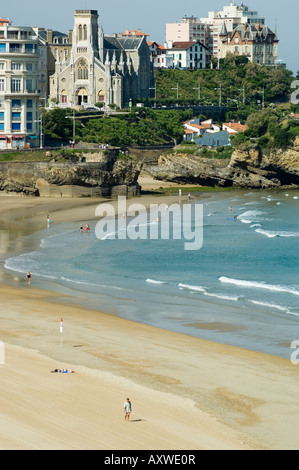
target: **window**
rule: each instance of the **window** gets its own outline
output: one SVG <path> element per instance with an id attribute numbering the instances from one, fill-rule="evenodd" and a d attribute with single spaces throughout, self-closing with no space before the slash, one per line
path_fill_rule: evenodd
<path id="1" fill-rule="evenodd" d="M 12 102 L 12 108 L 20 108 L 21 106 L 21 100 L 13 99 Z"/>
<path id="2" fill-rule="evenodd" d="M 82 25 L 79 25 L 78 30 L 78 40 L 81 41 L 82 41 L 83 36 L 82 31 Z"/>
<path id="3" fill-rule="evenodd" d="M 25 53 L 32 53 L 34 52 L 34 48 L 33 44 L 25 44 Z"/>
<path id="4" fill-rule="evenodd" d="M 33 104 L 32 100 L 27 100 L 27 108 L 32 108 Z"/>
<path id="5" fill-rule="evenodd" d="M 4 62 L 1 62 L 0 65 L 0 70 L 4 70 L 5 67 L 3 66 L 5 65 Z"/>
<path id="6" fill-rule="evenodd" d="M 31 123 L 27 123 L 27 130 L 30 131 L 32 130 L 32 121 Z"/>
<path id="7" fill-rule="evenodd" d="M 27 79 L 26 82 L 26 88 L 27 92 L 31 93 L 33 90 L 32 85 L 32 81 L 31 79 Z"/>
<path id="8" fill-rule="evenodd" d="M 27 112 L 27 121 L 32 121 L 33 120 L 33 116 L 32 112 Z"/>
<path id="9" fill-rule="evenodd" d="M 0 92 L 4 92 L 5 91 L 4 86 L 5 88 L 5 83 L 4 79 L 0 79 Z"/>
<path id="10" fill-rule="evenodd" d="M 0 112 L 0 121 L 4 121 L 4 112 Z"/>
<path id="11" fill-rule="evenodd" d="M 6 44 L 0 44 L 0 53 L 5 53 L 6 51 Z"/>
<path id="12" fill-rule="evenodd" d="M 20 92 L 21 88 L 21 80 L 19 79 L 12 79 L 11 82 L 11 91 L 14 92 Z"/>
<path id="13" fill-rule="evenodd" d="M 28 71 L 32 71 L 33 69 L 33 64 L 31 63 L 26 63 L 26 70 Z"/>
<path id="14" fill-rule="evenodd" d="M 20 44 L 15 44 L 11 43 L 10 46 L 10 53 L 19 53 L 21 49 L 21 48 Z"/>
<path id="15" fill-rule="evenodd" d="M 0 123 L 0 131 L 4 131 L 4 123 Z"/>
<path id="16" fill-rule="evenodd" d="M 21 120 L 21 112 L 12 112 L 12 121 L 16 122 L 17 120 L 17 122 Z"/>
<path id="17" fill-rule="evenodd" d="M 88 66 L 87 62 L 83 59 L 79 61 L 78 68 L 78 80 L 87 80 L 88 78 Z"/>
<path id="18" fill-rule="evenodd" d="M 21 70 L 21 63 L 12 63 L 11 66 L 11 70 Z"/>
<path id="19" fill-rule="evenodd" d="M 12 129 L 13 131 L 17 131 L 21 130 L 21 123 L 12 123 Z"/>

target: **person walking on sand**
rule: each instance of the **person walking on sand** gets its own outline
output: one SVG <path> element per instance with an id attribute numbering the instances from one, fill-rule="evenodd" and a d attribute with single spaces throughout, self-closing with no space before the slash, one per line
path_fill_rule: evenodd
<path id="1" fill-rule="evenodd" d="M 130 415 L 132 411 L 132 406 L 131 402 L 129 398 L 127 398 L 125 403 L 124 404 L 125 420 L 125 421 L 129 421 L 130 419 Z"/>

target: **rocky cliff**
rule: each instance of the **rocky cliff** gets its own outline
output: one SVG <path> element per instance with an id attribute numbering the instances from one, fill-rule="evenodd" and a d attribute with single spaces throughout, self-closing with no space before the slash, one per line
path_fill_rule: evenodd
<path id="1" fill-rule="evenodd" d="M 104 196 L 125 195 L 137 195 L 140 191 L 140 187 L 138 184 L 138 179 L 141 169 L 141 163 L 131 158 L 120 159 L 116 157 L 112 158 L 108 157 L 99 162 L 87 163 L 32 162 L 0 162 L 0 190 L 9 193 L 19 193 L 36 196 L 69 197 Z"/>
<path id="2" fill-rule="evenodd" d="M 252 147 L 238 149 L 234 151 L 230 160 L 210 159 L 199 156 L 191 155 L 164 155 L 159 158 L 157 165 L 144 165 L 144 169 L 156 179 L 161 180 L 171 181 L 184 184 L 196 184 L 206 186 L 228 187 L 233 186 L 237 187 L 260 188 L 277 188 L 283 186 L 290 186 L 299 187 L 299 140 L 297 140 L 292 148 L 285 150 L 278 149 L 265 155 L 260 149 Z"/>

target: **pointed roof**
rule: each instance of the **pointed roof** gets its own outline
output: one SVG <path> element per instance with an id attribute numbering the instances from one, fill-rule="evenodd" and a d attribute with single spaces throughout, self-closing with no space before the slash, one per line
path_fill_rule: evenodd
<path id="1" fill-rule="evenodd" d="M 226 24 L 227 23 L 223 22 L 222 29 L 221 28 L 220 36 L 227 36 L 227 29 Z"/>

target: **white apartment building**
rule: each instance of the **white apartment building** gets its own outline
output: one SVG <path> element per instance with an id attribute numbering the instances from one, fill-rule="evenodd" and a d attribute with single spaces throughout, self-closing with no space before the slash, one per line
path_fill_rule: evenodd
<path id="1" fill-rule="evenodd" d="M 176 42 L 169 41 L 167 45 L 166 62 L 167 68 L 192 69 L 201 69 L 206 68 L 207 54 L 207 48 L 203 44 L 198 41 Z"/>
<path id="2" fill-rule="evenodd" d="M 12 26 L 10 21 L 0 21 L 0 149 L 22 148 L 39 145 L 40 127 L 39 117 L 40 95 L 40 75 L 39 71 L 40 57 L 37 28 Z"/>
<path id="3" fill-rule="evenodd" d="M 166 48 L 156 42 L 151 42 L 147 42 L 149 48 L 151 57 L 151 61 L 153 65 L 154 68 L 165 68 L 166 66 Z"/>
<path id="4" fill-rule="evenodd" d="M 224 26 L 227 33 L 232 33 L 239 25 L 247 25 L 262 29 L 265 27 L 265 18 L 259 15 L 258 11 L 251 11 L 246 5 L 236 5 L 235 1 L 231 1 L 230 5 L 224 6 L 222 11 L 209 11 L 207 17 L 203 17 L 199 19 L 195 17 L 184 17 L 180 22 L 170 23 L 166 24 L 166 42 L 173 41 L 173 42 L 188 41 L 199 41 L 208 47 L 210 54 L 217 58 L 223 57 L 222 41 L 220 36 Z"/>

